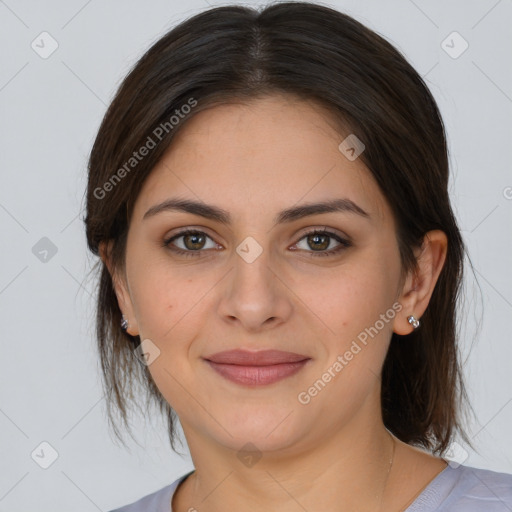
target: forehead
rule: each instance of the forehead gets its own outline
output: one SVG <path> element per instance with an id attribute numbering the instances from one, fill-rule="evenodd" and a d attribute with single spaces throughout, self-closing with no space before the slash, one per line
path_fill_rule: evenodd
<path id="1" fill-rule="evenodd" d="M 318 104 L 284 96 L 272 96 L 241 103 L 219 105 L 194 114 L 177 133 L 167 151 L 145 181 L 135 204 L 134 215 L 140 219 L 149 207 L 172 196 L 185 197 L 223 206 L 237 216 L 263 215 L 262 206 L 272 217 L 274 212 L 298 203 L 319 201 L 347 197 L 367 211 L 376 222 L 385 222 L 391 213 L 387 204 L 371 174 L 360 159 L 350 161 L 339 149 L 339 144 L 350 134 L 341 132 L 339 124 L 326 108 Z"/>

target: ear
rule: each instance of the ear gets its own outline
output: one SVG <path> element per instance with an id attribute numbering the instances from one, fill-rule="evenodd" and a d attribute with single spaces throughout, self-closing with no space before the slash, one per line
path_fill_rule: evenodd
<path id="1" fill-rule="evenodd" d="M 102 241 L 99 245 L 99 251 L 101 259 L 106 266 L 111 276 L 115 293 L 117 298 L 119 307 L 128 322 L 128 327 L 126 331 L 130 335 L 135 336 L 139 335 L 138 326 L 126 279 L 126 275 L 114 268 L 111 256 L 112 242 L 110 239 L 108 242 Z"/>
<path id="2" fill-rule="evenodd" d="M 395 317 L 393 328 L 394 332 L 401 335 L 407 335 L 415 329 L 409 324 L 407 318 L 412 314 L 416 319 L 420 318 L 426 310 L 445 261 L 446 257 L 448 243 L 446 234 L 440 230 L 433 230 L 426 233 L 421 248 L 415 252 L 418 263 L 418 269 L 414 272 L 410 272 L 406 279 L 398 301 L 402 305 L 402 309 Z"/>

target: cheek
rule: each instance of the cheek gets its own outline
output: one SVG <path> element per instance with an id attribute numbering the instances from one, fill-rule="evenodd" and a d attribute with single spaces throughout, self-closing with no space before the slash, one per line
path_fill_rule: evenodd
<path id="1" fill-rule="evenodd" d="M 198 350 L 194 342 L 199 336 L 212 315 L 215 284 L 219 284 L 220 276 L 213 272 L 199 274 L 194 266 L 180 268 L 172 267 L 165 262 L 146 266 L 133 281 L 132 293 L 141 339 L 149 339 L 157 345 L 162 357 L 157 362 L 175 370 L 176 362 L 188 360 L 191 350 Z"/>
<path id="2" fill-rule="evenodd" d="M 163 279 L 156 279 L 150 274 L 144 273 L 141 278 L 133 287 L 134 307 L 137 318 L 140 334 L 143 338 L 160 339 L 162 329 L 171 327 L 175 308 L 173 302 L 176 302 L 176 296 L 172 294 L 173 287 L 170 283 Z"/>
<path id="3" fill-rule="evenodd" d="M 298 280 L 298 294 L 316 319 L 315 322 L 322 327 L 318 342 L 322 344 L 325 352 L 325 370 L 337 362 L 337 367 L 331 370 L 340 378 L 334 379 L 337 383 L 332 388 L 335 396 L 346 396 L 347 391 L 357 397 L 374 383 L 375 376 L 379 374 L 388 348 L 395 312 L 391 307 L 393 302 L 392 272 L 382 266 L 372 254 L 360 254 L 358 259 L 330 271 L 328 277 L 314 283 L 309 280 Z"/>
<path id="4" fill-rule="evenodd" d="M 132 275 L 130 289 L 135 312 L 141 337 L 153 339 L 158 344 L 165 340 L 165 333 L 170 333 L 173 328 L 185 314 L 186 305 L 191 301 L 188 296 L 193 293 L 186 279 L 181 278 L 177 272 L 171 272 L 169 266 L 160 261 L 152 262 L 134 260 L 132 266 Z"/>
<path id="5" fill-rule="evenodd" d="M 181 276 L 175 272 L 170 273 L 167 267 L 146 266 L 144 271 L 133 284 L 134 305 L 142 341 L 148 339 L 155 345 L 150 345 L 157 355 L 149 365 L 148 369 L 156 385 L 166 399 L 178 412 L 187 407 L 187 400 L 183 401 L 183 389 L 193 389 L 193 382 L 186 378 L 192 373 L 189 367 L 189 352 L 191 344 L 197 336 L 198 328 L 206 313 L 204 309 L 207 305 L 204 297 L 206 285 L 200 283 L 201 280 Z"/>
<path id="6" fill-rule="evenodd" d="M 295 291 L 308 311 L 318 318 L 319 324 L 324 326 L 327 334 L 345 339 L 377 320 L 380 314 L 385 312 L 391 305 L 389 301 L 392 296 L 390 284 L 389 272 L 374 264 L 372 260 L 358 257 L 356 261 L 351 262 L 336 268 L 332 268 L 322 277 L 301 276 L 295 282 Z"/>

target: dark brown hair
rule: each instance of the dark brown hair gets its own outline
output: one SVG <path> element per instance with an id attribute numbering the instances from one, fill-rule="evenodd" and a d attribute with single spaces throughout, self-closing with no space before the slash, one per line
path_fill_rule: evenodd
<path id="1" fill-rule="evenodd" d="M 123 81 L 105 115 L 90 154 L 85 225 L 88 247 L 97 256 L 100 242 L 111 240 L 113 268 L 123 270 L 127 234 L 133 206 L 142 185 L 177 133 L 193 115 L 216 104 L 246 102 L 271 94 L 286 94 L 325 107 L 339 123 L 340 132 L 355 134 L 366 146 L 360 157 L 375 178 L 395 217 L 403 274 L 417 267 L 413 249 L 420 246 L 426 232 L 438 228 L 446 233 L 448 240 L 447 257 L 419 329 L 407 336 L 393 335 L 382 373 L 382 413 L 385 426 L 402 441 L 443 454 L 457 429 L 470 446 L 460 418 L 462 404 L 468 403 L 457 352 L 457 304 L 462 283 L 465 248 L 451 207 L 448 190 L 449 168 L 444 125 L 435 101 L 424 81 L 398 50 L 386 40 L 351 17 L 325 6 L 303 2 L 285 2 L 267 6 L 261 10 L 234 5 L 209 9 L 185 21 L 165 34 L 143 55 Z M 155 400 L 167 418 L 170 443 L 175 450 L 176 415 L 155 385 L 147 368 L 133 353 L 141 340 L 122 331 L 120 327 L 121 314 L 108 268 L 99 259 L 100 275 L 96 317 L 97 338 L 109 419 L 120 440 L 113 413 L 116 408 L 128 429 L 127 400 L 137 403 L 133 389 L 138 382 L 147 393 L 146 405 Z M 143 158 L 132 160 L 142 146 L 152 147 Z"/>

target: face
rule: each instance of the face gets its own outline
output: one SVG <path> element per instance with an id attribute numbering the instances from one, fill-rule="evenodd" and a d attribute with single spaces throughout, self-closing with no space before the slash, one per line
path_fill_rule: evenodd
<path id="1" fill-rule="evenodd" d="M 380 373 L 392 333 L 405 314 L 398 302 L 401 267 L 392 212 L 368 170 L 358 158 L 350 161 L 338 147 L 348 134 L 339 134 L 325 111 L 311 103 L 275 96 L 244 104 L 218 106 L 196 114 L 177 135 L 171 148 L 146 180 L 135 203 L 127 241 L 125 279 L 116 288 L 121 309 L 130 322 L 129 333 L 140 335 L 150 354 L 149 371 L 164 397 L 178 414 L 187 438 L 196 436 L 237 450 L 249 441 L 262 450 L 285 450 L 294 446 L 310 446 L 358 416 L 364 421 L 375 421 L 379 416 Z M 218 352 L 235 349 L 250 351 L 277 350 L 299 354 L 306 362 L 278 365 L 280 370 L 235 368 L 236 382 L 225 376 L 234 365 L 213 365 L 206 360 Z M 174 208 L 152 208 L 171 199 L 200 202 L 222 211 L 224 218 Z M 343 209 L 313 213 L 297 207 L 340 200 Z"/>

